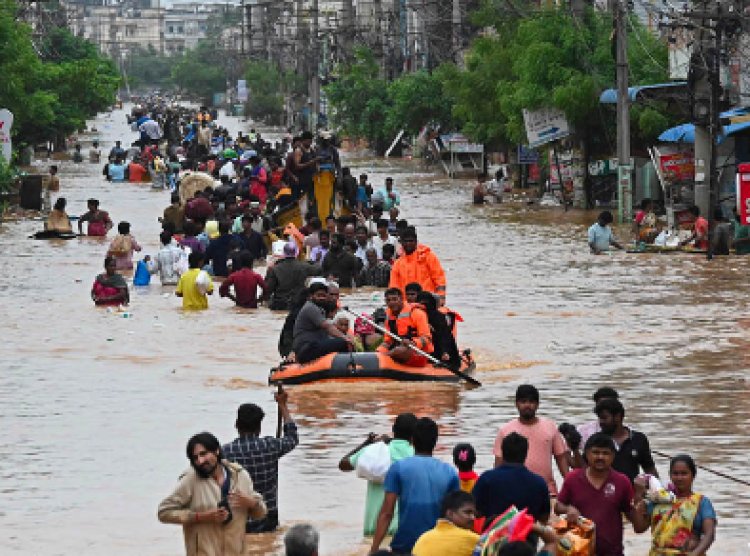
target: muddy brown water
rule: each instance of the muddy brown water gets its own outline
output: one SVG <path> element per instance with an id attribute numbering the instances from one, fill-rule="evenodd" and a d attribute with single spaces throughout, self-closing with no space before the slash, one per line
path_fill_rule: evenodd
<path id="1" fill-rule="evenodd" d="M 696 255 L 588 255 L 583 234 L 595 214 L 528 207 L 522 204 L 479 207 L 469 205 L 471 181 L 452 181 L 421 171 L 412 163 L 348 157 L 353 173 L 367 172 L 375 185 L 391 174 L 402 195 L 403 215 L 419 227 L 420 239 L 437 251 L 448 274 L 448 304 L 464 315 L 459 340 L 477 356 L 482 389 L 427 384 L 323 385 L 290 388 L 291 407 L 300 427 L 301 444 L 281 464 L 280 509 L 283 525 L 308 521 L 320 528 L 324 555 L 364 554 L 368 545 L 361 535 L 365 482 L 338 471 L 337 460 L 371 431 L 387 432 L 394 414 L 407 410 L 436 418 L 442 430 L 436 455 L 447 460 L 456 441 L 471 441 L 477 449 L 479 472 L 493 465 L 492 444 L 498 425 L 515 416 L 513 397 L 516 385 L 530 381 L 541 389 L 541 414 L 577 424 L 592 419 L 592 391 L 605 384 L 619 388 L 627 410 L 626 421 L 647 434 L 654 448 L 667 453 L 691 452 L 701 464 L 748 481 L 749 360 L 748 320 L 750 258 L 729 257 L 709 262 Z M 132 292 L 131 319 L 94 308 L 89 297 L 90 284 L 101 269 L 107 243 L 88 237 L 65 242 L 26 239 L 42 223 L 28 220 L 3 224 L 0 233 L 4 324 L 0 355 L 0 416 L 4 432 L 0 437 L 0 528 L 4 533 L 3 554 L 66 555 L 172 555 L 183 553 L 181 529 L 158 523 L 155 509 L 187 464 L 183 448 L 188 437 L 199 430 L 211 430 L 223 441 L 231 441 L 237 404 L 254 401 L 266 409 L 265 433 L 273 435 L 276 413 L 267 379 L 269 368 L 277 362 L 276 343 L 284 314 L 235 309 L 227 299 L 211 298 L 209 311 L 184 315 L 177 299 L 157 282 Z M 87 197 L 98 197 L 115 222 L 128 219 L 146 254 L 158 250 L 158 216 L 168 203 L 168 192 L 154 192 L 146 185 L 106 183 L 98 165 L 61 163 L 61 182 L 71 215 L 83 213 Z M 721 522 L 712 554 L 748 554 L 749 488 L 700 470 L 695 489 L 711 497 Z M 94 121 L 106 153 L 116 139 L 132 138 L 121 110 Z M 373 309 L 381 295 L 361 289 L 345 296 L 352 308 Z M 271 554 L 279 551 L 279 535 L 251 538 L 251 554 Z M 628 534 L 628 554 L 646 554 L 649 537 Z M 229 129 L 247 131 L 248 124 L 224 117 Z M 666 475 L 666 460 L 656 457 L 660 473 Z"/>

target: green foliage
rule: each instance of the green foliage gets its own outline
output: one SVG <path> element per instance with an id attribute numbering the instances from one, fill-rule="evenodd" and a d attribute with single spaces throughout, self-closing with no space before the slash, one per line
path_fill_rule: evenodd
<path id="1" fill-rule="evenodd" d="M 418 133 L 421 128 L 430 121 L 434 121 L 448 127 L 451 120 L 451 104 L 445 93 L 442 80 L 426 71 L 422 70 L 414 73 L 406 74 L 390 83 L 388 87 L 388 98 L 390 103 L 385 123 L 385 127 L 390 137 L 403 128 L 410 133 Z"/>
<path id="2" fill-rule="evenodd" d="M 127 77 L 130 83 L 131 87 L 146 86 L 158 88 L 168 88 L 172 86 L 171 71 L 176 59 L 158 53 L 150 44 L 148 49 L 140 49 L 131 54 L 128 62 L 127 73 Z"/>
<path id="3" fill-rule="evenodd" d="M 337 70 L 338 78 L 325 88 L 332 110 L 333 122 L 340 127 L 344 134 L 360 138 L 366 138 L 379 152 L 402 128 L 411 134 L 416 133 L 428 122 L 437 122 L 445 126 L 449 125 L 452 119 L 451 109 L 452 101 L 445 86 L 446 80 L 439 71 L 449 72 L 448 68 L 431 73 L 424 71 L 406 74 L 389 83 L 380 76 L 380 69 L 371 51 L 363 47 L 355 50 L 353 61 Z"/>
<path id="4" fill-rule="evenodd" d="M 1 155 L 0 157 L 0 193 L 10 191 L 12 187 L 17 175 L 15 170 L 6 161 Z"/>
<path id="5" fill-rule="evenodd" d="M 454 99 L 453 116 L 464 123 L 464 131 L 476 140 L 497 146 L 526 141 L 522 110 L 544 107 L 555 107 L 563 111 L 574 130 L 590 142 L 604 141 L 613 128 L 612 118 L 606 118 L 597 98 L 603 89 L 615 86 L 615 66 L 612 56 L 610 14 L 590 9 L 580 19 L 563 9 L 550 9 L 532 13 L 525 17 L 497 9 L 497 2 L 486 2 L 478 14 L 496 33 L 475 40 L 468 54 L 465 71 L 454 68 L 444 70 L 445 88 Z M 667 48 L 633 21 L 629 54 L 632 83 L 647 84 L 667 81 Z M 650 135 L 658 123 L 653 109 L 648 115 L 635 122 L 648 127 L 641 136 Z"/>
<path id="6" fill-rule="evenodd" d="M 255 61 L 248 64 L 245 74 L 249 95 L 246 110 L 248 115 L 255 119 L 260 119 L 272 124 L 281 124 L 284 113 L 284 96 L 299 94 L 305 91 L 305 81 L 293 71 L 280 71 L 274 64 L 264 61 Z"/>
<path id="7" fill-rule="evenodd" d="M 195 49 L 187 51 L 176 61 L 172 68 L 171 77 L 173 82 L 184 91 L 197 97 L 210 104 L 213 93 L 226 90 L 226 74 L 225 67 L 216 60 L 218 55 L 215 45 L 209 40 L 202 40 L 197 45 Z"/>
<path id="8" fill-rule="evenodd" d="M 383 125 L 386 119 L 388 102 L 387 93 L 388 86 L 386 81 L 380 77 L 378 65 L 371 51 L 358 46 L 355 50 L 353 60 L 339 69 L 339 78 L 324 88 L 332 108 L 332 121 L 340 127 L 344 134 L 354 137 L 365 138 L 375 145 L 382 145 L 386 139 L 386 132 Z"/>
<path id="9" fill-rule="evenodd" d="M 15 19 L 16 5 L 13 0 L 0 0 L 0 44 L 5 45 L 0 51 L 0 96 L 3 106 L 13 112 L 15 120 L 12 132 L 18 146 L 59 138 L 84 126 L 86 119 L 107 108 L 112 102 L 119 84 L 119 76 L 113 64 L 98 53 L 93 45 L 71 34 L 67 29 L 60 28 L 48 33 L 40 47 L 41 57 L 34 49 L 29 28 Z"/>

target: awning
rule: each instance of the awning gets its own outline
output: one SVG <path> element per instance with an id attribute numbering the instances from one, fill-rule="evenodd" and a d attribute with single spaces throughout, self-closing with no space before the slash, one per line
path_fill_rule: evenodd
<path id="1" fill-rule="evenodd" d="M 650 100 L 683 100 L 687 102 L 689 93 L 686 81 L 669 83 L 628 87 L 628 95 L 631 102 Z M 600 103 L 607 104 L 617 104 L 617 89 L 607 89 L 600 94 Z"/>
<path id="2" fill-rule="evenodd" d="M 657 139 L 662 142 L 683 143 L 689 143 L 691 144 L 695 142 L 695 126 L 691 123 L 685 123 L 666 130 Z M 723 133 L 717 137 L 717 144 L 721 144 L 728 136 L 750 129 L 750 121 L 747 121 L 723 126 Z M 749 113 L 750 108 L 734 108 L 720 114 L 720 118 L 728 118 Z"/>

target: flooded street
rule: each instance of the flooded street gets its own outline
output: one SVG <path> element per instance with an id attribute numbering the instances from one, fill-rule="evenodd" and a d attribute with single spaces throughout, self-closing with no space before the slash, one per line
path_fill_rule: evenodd
<path id="1" fill-rule="evenodd" d="M 596 214 L 506 205 L 475 207 L 470 204 L 471 182 L 419 173 L 416 163 L 348 158 L 354 176 L 365 171 L 377 187 L 391 174 L 402 197 L 402 215 L 418 228 L 420 240 L 437 252 L 447 272 L 449 305 L 466 319 L 458 334 L 462 345 L 473 349 L 483 387 L 470 391 L 454 385 L 405 384 L 375 385 L 324 385 L 290 388 L 291 411 L 300 426 L 300 446 L 281 461 L 280 514 L 281 523 L 311 522 L 321 531 L 322 555 L 366 554 L 368 545 L 361 537 L 365 481 L 338 471 L 338 460 L 371 431 L 388 432 L 393 415 L 407 410 L 436 418 L 442 430 L 437 455 L 447 460 L 455 442 L 468 440 L 477 448 L 479 473 L 493 465 L 492 445 L 499 425 L 516 416 L 513 399 L 517 384 L 531 382 L 540 388 L 542 415 L 577 424 L 593 419 L 591 395 L 598 386 L 611 385 L 619 391 L 627 412 L 625 423 L 647 434 L 653 449 L 669 454 L 689 452 L 699 464 L 749 482 L 750 362 L 749 257 L 733 257 L 709 261 L 699 255 L 589 255 L 584 233 Z M 214 432 L 223 443 L 233 439 L 237 405 L 254 401 L 266 410 L 264 433 L 274 434 L 276 411 L 267 381 L 269 369 L 278 362 L 277 339 L 285 314 L 241 309 L 214 294 L 207 312 L 183 314 L 180 300 L 155 279 L 148 288 L 131 291 L 131 319 L 95 308 L 88 294 L 95 275 L 101 272 L 108 241 L 84 238 L 67 241 L 34 241 L 26 237 L 43 226 L 39 220 L 4 223 L 0 232 L 0 258 L 4 274 L 0 287 L 5 322 L 0 353 L 0 416 L 5 432 L 0 439 L 0 530 L 4 531 L 3 555 L 182 555 L 182 529 L 158 523 L 155 509 L 188 464 L 183 451 L 188 437 L 202 430 Z M 69 215 L 83 214 L 87 197 L 98 198 L 115 223 L 127 219 L 145 254 L 158 252 L 159 217 L 169 202 L 169 193 L 152 191 L 149 184 L 109 183 L 101 175 L 101 165 L 60 163 L 61 195 L 67 198 Z M 750 553 L 750 488 L 700 470 L 694 487 L 713 501 L 720 519 L 712 554 L 743 555 Z M 121 109 L 95 121 L 106 155 L 115 139 L 134 139 Z M 382 297 L 372 291 L 360 290 L 344 297 L 351 309 L 372 310 Z M 276 534 L 253 537 L 253 554 L 275 554 L 280 544 Z M 646 554 L 650 535 L 628 535 L 628 554 Z M 248 125 L 232 118 L 219 118 L 234 134 Z M 666 476 L 667 459 L 654 455 L 661 475 Z"/>

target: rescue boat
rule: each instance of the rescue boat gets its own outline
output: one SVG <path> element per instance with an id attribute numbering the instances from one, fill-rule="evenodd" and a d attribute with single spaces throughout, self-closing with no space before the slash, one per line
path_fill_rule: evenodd
<path id="1" fill-rule="evenodd" d="M 402 381 L 459 382 L 461 378 L 445 367 L 428 364 L 421 367 L 412 367 L 398 363 L 385 354 L 374 352 L 356 352 L 352 353 L 332 353 L 305 364 L 289 363 L 270 369 L 269 384 L 295 385 L 316 382 L 355 382 L 370 381 L 374 382 L 393 381 Z M 462 355 L 461 371 L 467 374 L 473 372 L 476 366 L 469 350 L 465 350 Z"/>

